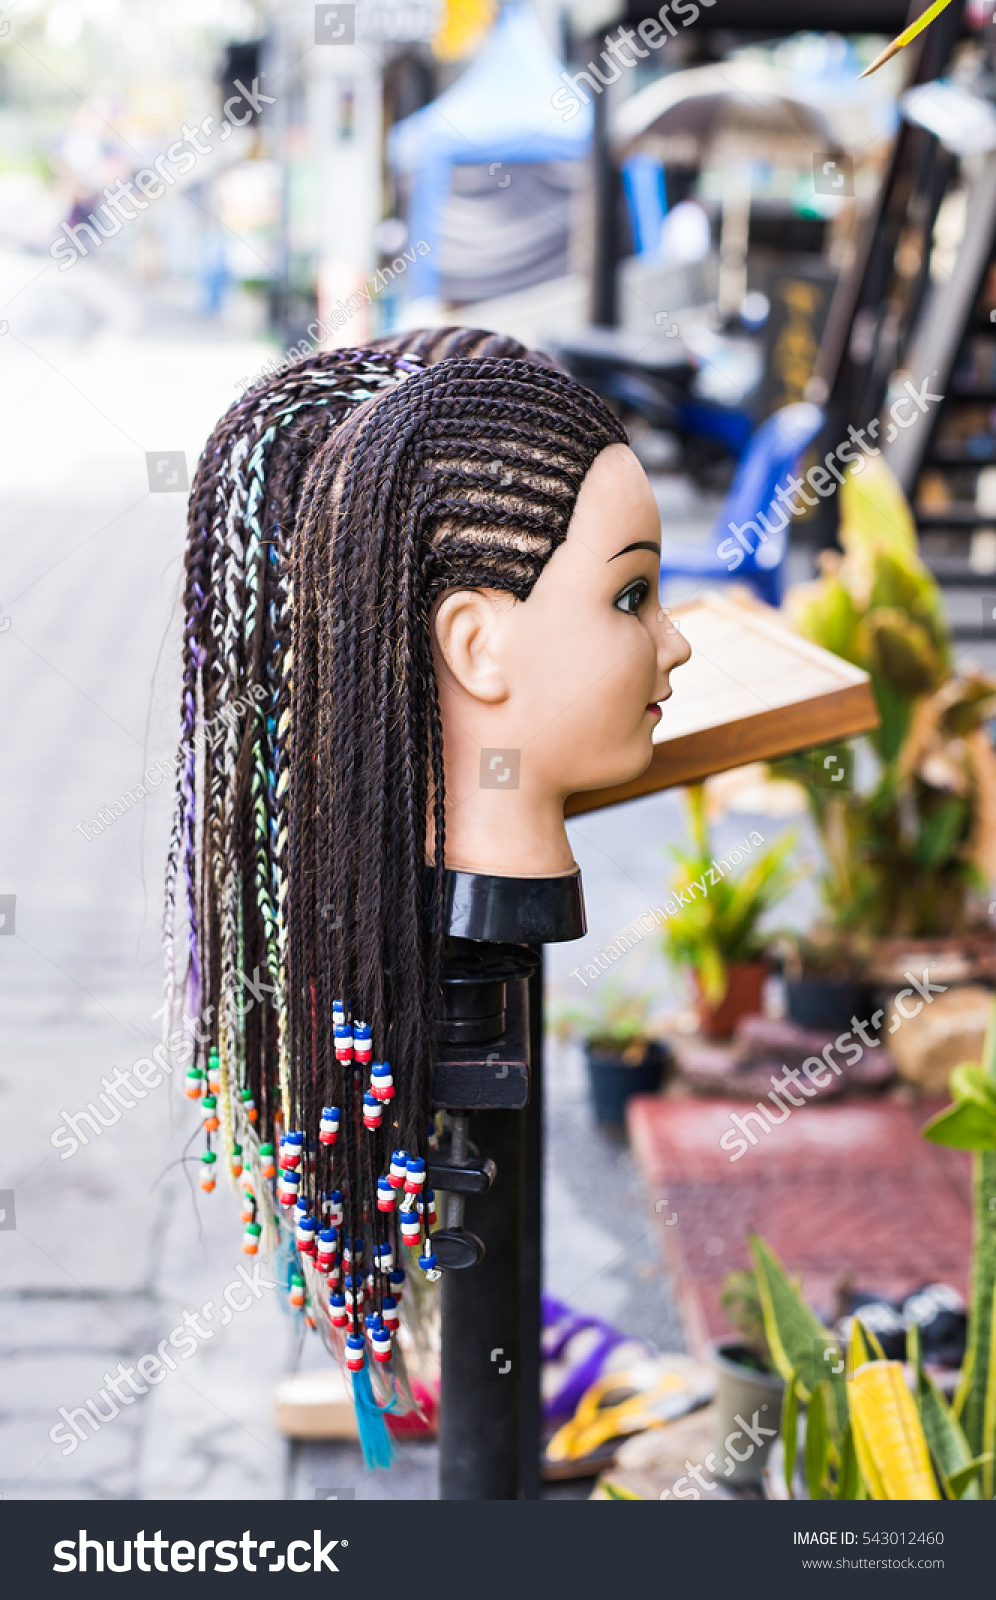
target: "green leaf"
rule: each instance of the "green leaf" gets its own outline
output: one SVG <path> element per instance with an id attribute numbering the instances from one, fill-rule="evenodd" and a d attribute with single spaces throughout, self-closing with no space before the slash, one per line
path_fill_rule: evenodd
<path id="1" fill-rule="evenodd" d="M 852 1428 L 849 1421 L 843 1433 L 840 1448 L 840 1465 L 837 1484 L 836 1496 L 837 1500 L 856 1500 L 862 1496 L 863 1486 L 854 1445 Z"/>
<path id="2" fill-rule="evenodd" d="M 921 1130 L 924 1137 L 931 1142 L 960 1149 L 979 1151 L 996 1151 L 996 1114 L 974 1102 L 966 1101 L 944 1109 L 927 1122 Z"/>
<path id="3" fill-rule="evenodd" d="M 971 1464 L 971 1451 L 963 1431 L 946 1399 L 922 1365 L 919 1330 L 914 1324 L 907 1332 L 907 1357 L 914 1370 L 915 1387 L 914 1394 L 921 1423 L 932 1457 L 951 1498 L 963 1498 L 954 1488 L 954 1483 Z M 974 1479 L 974 1471 L 966 1480 L 966 1488 Z M 963 1496 L 972 1499 L 979 1497 L 976 1492 Z"/>
<path id="4" fill-rule="evenodd" d="M 784 1459 L 784 1479 L 789 1500 L 794 1498 L 793 1487 L 798 1449 L 798 1410 L 797 1371 L 793 1371 L 792 1378 L 786 1383 L 786 1391 L 783 1403 L 781 1434 Z"/>
<path id="5" fill-rule="evenodd" d="M 993 1461 L 993 1454 L 989 1452 L 972 1459 L 962 1468 L 945 1479 L 945 1485 L 950 1492 L 950 1497 L 957 1500 L 978 1498 L 978 1493 L 971 1494 L 967 1492 L 971 1487 L 977 1490 L 977 1478 L 982 1468 Z"/>
<path id="6" fill-rule="evenodd" d="M 886 1359 L 884 1351 L 878 1338 L 872 1330 L 864 1324 L 858 1316 L 855 1320 L 860 1324 L 860 1333 L 866 1342 L 870 1352 L 866 1359 L 873 1359 L 882 1361 Z M 856 1364 L 860 1364 L 856 1359 Z"/>
<path id="7" fill-rule="evenodd" d="M 805 1450 L 805 1468 L 807 1484 L 811 1500 L 826 1499 L 824 1484 L 827 1475 L 827 1459 L 830 1441 L 824 1400 L 825 1384 L 821 1381 L 815 1388 L 808 1405 Z"/>
<path id="8" fill-rule="evenodd" d="M 767 1339 L 775 1367 L 787 1383 L 795 1377 L 801 1400 L 808 1401 L 819 1383 L 828 1377 L 826 1350 L 839 1351 L 839 1338 L 823 1325 L 810 1309 L 796 1287 L 789 1281 L 781 1262 L 757 1234 L 748 1234 L 748 1242 L 756 1273 Z M 829 1376 L 834 1428 L 842 1428 L 847 1414 L 846 1390 L 842 1375 Z"/>

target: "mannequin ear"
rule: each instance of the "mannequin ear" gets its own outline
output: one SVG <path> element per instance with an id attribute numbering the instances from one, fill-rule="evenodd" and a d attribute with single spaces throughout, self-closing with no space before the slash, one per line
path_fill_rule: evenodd
<path id="1" fill-rule="evenodd" d="M 456 589 L 447 592 L 437 604 L 432 623 L 438 653 L 453 679 L 471 698 L 496 705 L 507 699 L 510 692 L 510 680 L 504 662 L 504 621 L 517 602 L 508 593 L 492 590 Z"/>

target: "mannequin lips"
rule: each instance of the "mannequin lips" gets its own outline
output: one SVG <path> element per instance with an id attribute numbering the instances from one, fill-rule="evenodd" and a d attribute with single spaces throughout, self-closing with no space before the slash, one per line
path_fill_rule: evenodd
<path id="1" fill-rule="evenodd" d="M 656 702 L 651 702 L 646 708 L 647 712 L 652 715 L 655 721 L 659 720 L 662 716 L 662 712 L 660 704 Z"/>

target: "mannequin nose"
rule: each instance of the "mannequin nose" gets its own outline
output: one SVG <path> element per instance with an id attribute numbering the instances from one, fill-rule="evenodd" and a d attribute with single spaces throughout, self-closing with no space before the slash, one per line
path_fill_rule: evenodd
<path id="1" fill-rule="evenodd" d="M 674 624 L 669 624 L 664 628 L 658 649 L 658 660 L 662 670 L 669 671 L 686 663 L 691 656 L 691 648 L 686 638 Z"/>

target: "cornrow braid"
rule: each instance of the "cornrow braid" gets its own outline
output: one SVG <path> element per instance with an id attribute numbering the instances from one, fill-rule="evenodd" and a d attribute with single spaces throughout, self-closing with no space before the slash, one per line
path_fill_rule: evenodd
<path id="1" fill-rule="evenodd" d="M 597 398 L 566 374 L 516 359 L 443 360 L 355 410 L 320 450 L 304 487 L 294 541 L 294 676 L 291 697 L 290 855 L 290 1051 L 295 1073 L 307 1073 L 333 1029 L 333 1000 L 347 991 L 392 1064 L 396 1091 L 378 1168 L 382 1172 L 393 1144 L 413 1154 L 423 1147 L 430 1113 L 433 1030 L 441 974 L 445 795 L 441 728 L 428 619 L 434 599 L 447 587 L 487 586 L 526 600 L 545 564 L 564 539 L 583 480 L 600 450 L 626 438 L 622 427 Z M 292 1095 L 296 1115 L 306 1102 L 306 1084 L 296 1077 Z M 430 809 L 436 860 L 427 867 L 426 842 Z"/>
<path id="2" fill-rule="evenodd" d="M 248 391 L 223 417 L 204 448 L 193 483 L 188 514 L 181 747 L 173 834 L 167 867 L 166 956 L 166 1033 L 170 1032 L 177 984 L 173 949 L 176 887 L 181 856 L 184 861 L 189 948 L 185 1000 L 191 1016 L 209 1020 L 198 1052 L 201 1067 L 216 1046 L 237 1078 L 247 1064 L 267 1061 L 275 1047 L 285 1059 L 285 967 L 286 746 L 291 608 L 289 552 L 299 491 L 315 452 L 351 407 L 420 368 L 417 358 L 359 351 L 336 351 L 307 358 Z M 248 1015 L 237 974 L 256 971 L 260 961 L 277 995 L 276 1020 L 264 1004 Z M 269 1117 L 260 1132 L 274 1132 Z"/>
<path id="3" fill-rule="evenodd" d="M 448 326 L 387 335 L 373 342 L 369 348 L 416 356 L 427 365 L 458 358 L 526 359 L 535 364 L 557 367 L 554 358 L 541 351 L 529 349 L 513 338 L 485 330 Z"/>
<path id="4" fill-rule="evenodd" d="M 432 1040 L 441 968 L 445 798 L 442 733 L 428 621 L 433 600 L 447 588 L 486 585 L 525 599 L 567 530 L 582 481 L 598 453 L 625 433 L 601 402 L 562 372 L 536 362 L 518 343 L 480 330 L 444 329 L 402 336 L 391 348 L 330 352 L 307 358 L 255 385 L 219 422 L 201 457 L 191 493 L 186 571 L 181 759 L 167 877 L 167 1034 L 177 986 L 173 941 L 180 860 L 184 865 L 189 951 L 184 991 L 198 1041 L 187 1092 L 205 1101 L 205 1188 L 214 1188 L 212 1131 L 250 1188 L 247 1248 L 275 1249 L 286 1216 L 300 1251 L 297 1284 L 330 1351 L 353 1368 L 363 1449 L 379 1460 L 369 1429 L 376 1410 L 365 1369 L 361 1293 L 393 1366 L 375 1373 L 376 1404 L 412 1404 L 401 1357 L 389 1339 L 395 1282 L 359 1266 L 358 1237 L 400 1262 L 402 1240 L 416 1222 L 422 1267 L 434 1270 L 426 1208 L 417 1204 L 419 1157 L 431 1112 Z M 395 1092 L 377 1099 L 363 1081 L 360 1028 L 352 1018 L 368 1018 L 378 1054 L 393 1062 Z M 352 1247 L 352 1283 L 315 1266 L 315 1227 L 339 1229 L 340 1263 Z M 416 1174 L 402 1214 L 379 1207 L 396 1147 Z M 354 1296 L 348 1308 L 319 1294 L 323 1270 Z M 276 1163 L 271 1145 L 281 1145 L 278 1207 L 266 1186 Z M 426 863 L 430 813 L 435 860 Z"/>

